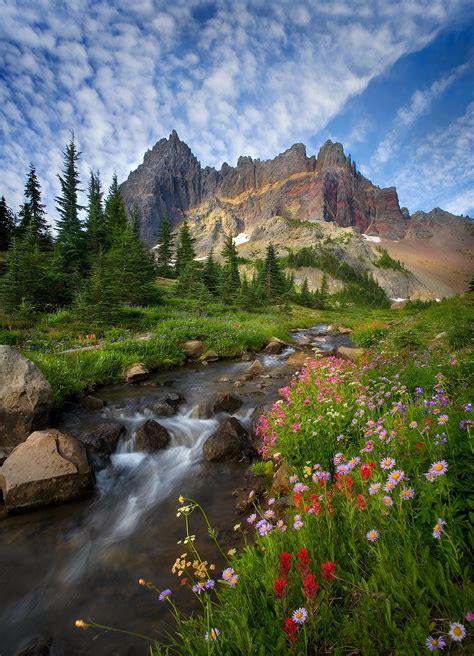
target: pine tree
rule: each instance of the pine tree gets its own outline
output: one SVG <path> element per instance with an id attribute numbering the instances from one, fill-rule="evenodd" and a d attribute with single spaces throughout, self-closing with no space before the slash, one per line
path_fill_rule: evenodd
<path id="1" fill-rule="evenodd" d="M 28 173 L 24 191 L 25 201 L 20 210 L 20 215 L 19 234 L 24 233 L 30 224 L 34 234 L 42 247 L 50 248 L 52 244 L 52 240 L 46 218 L 45 206 L 42 202 L 41 187 L 34 165 L 30 163 L 30 168 Z"/>
<path id="2" fill-rule="evenodd" d="M 208 290 L 213 296 L 217 296 L 219 291 L 219 286 L 222 272 L 219 264 L 215 260 L 213 256 L 213 252 L 212 248 L 205 262 L 202 277 L 203 282 Z"/>
<path id="3" fill-rule="evenodd" d="M 279 301 L 286 291 L 286 283 L 284 275 L 282 271 L 274 248 L 272 244 L 268 244 L 266 251 L 266 256 L 260 275 L 260 283 L 265 295 L 266 300 L 269 302 Z"/>
<path id="4" fill-rule="evenodd" d="M 26 226 L 23 236 L 13 239 L 7 257 L 6 273 L 0 280 L 0 303 L 3 309 L 14 312 L 18 310 L 21 304 L 25 303 L 40 309 L 47 301 L 48 293 L 45 283 L 45 256 L 40 250 L 39 243 L 33 225 Z"/>
<path id="5" fill-rule="evenodd" d="M 0 251 L 6 251 L 11 243 L 14 234 L 15 226 L 15 217 L 12 211 L 7 204 L 4 196 L 2 196 L 0 202 Z"/>
<path id="6" fill-rule="evenodd" d="M 314 300 L 313 296 L 310 291 L 307 277 L 306 276 L 301 287 L 299 297 L 299 303 L 304 306 L 308 307 L 312 307 L 314 304 Z"/>
<path id="7" fill-rule="evenodd" d="M 100 173 L 91 171 L 88 188 L 88 198 L 86 226 L 86 235 L 89 254 L 94 255 L 106 249 L 108 245 L 108 235 L 103 206 L 103 193 L 101 187 Z"/>
<path id="8" fill-rule="evenodd" d="M 225 262 L 221 272 L 221 283 L 220 281 L 221 295 L 226 302 L 230 302 L 236 299 L 239 293 L 240 285 L 240 278 L 238 266 L 238 257 L 236 248 L 233 237 L 230 235 L 225 235 L 223 248 L 221 254 Z"/>
<path id="9" fill-rule="evenodd" d="M 129 222 L 127 218 L 127 214 L 123 200 L 121 196 L 118 184 L 117 174 L 115 172 L 109 190 L 105 205 L 105 218 L 110 241 L 113 242 L 126 228 Z"/>
<path id="10" fill-rule="evenodd" d="M 117 319 L 122 302 L 121 291 L 117 285 L 114 269 L 110 265 L 102 250 L 99 250 L 95 259 L 90 276 L 87 281 L 83 290 L 77 294 L 75 301 L 76 311 L 81 317 L 96 321 L 100 323 L 107 324 L 113 323 Z"/>
<path id="11" fill-rule="evenodd" d="M 56 197 L 57 209 L 60 217 L 57 223 L 57 242 L 63 261 L 64 273 L 70 278 L 69 283 L 72 287 L 79 283 L 79 279 L 85 268 L 86 254 L 84 235 L 79 213 L 84 208 L 78 204 L 78 193 L 81 191 L 77 163 L 82 153 L 78 152 L 73 132 L 64 152 L 64 167 L 62 175 L 58 174 L 61 191 L 60 195 Z"/>
<path id="12" fill-rule="evenodd" d="M 194 260 L 195 254 L 194 246 L 195 240 L 191 235 L 187 221 L 185 220 L 180 228 L 178 236 L 178 242 L 176 250 L 176 258 L 175 269 L 178 275 L 183 271 L 186 266 Z"/>
<path id="13" fill-rule="evenodd" d="M 322 306 L 322 308 L 326 307 L 328 300 L 329 292 L 329 288 L 326 274 L 324 272 L 322 279 L 321 286 L 319 292 L 320 299 Z"/>
<path id="14" fill-rule="evenodd" d="M 158 245 L 156 258 L 158 274 L 163 277 L 170 278 L 174 277 L 175 274 L 172 266 L 173 252 L 173 244 L 175 236 L 168 217 L 166 213 L 162 218 L 160 223 L 158 235 Z"/>

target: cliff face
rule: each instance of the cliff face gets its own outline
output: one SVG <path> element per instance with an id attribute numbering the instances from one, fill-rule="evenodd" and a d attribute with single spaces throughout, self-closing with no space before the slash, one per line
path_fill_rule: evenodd
<path id="1" fill-rule="evenodd" d="M 342 227 L 352 226 L 357 231 L 394 239 L 404 238 L 411 219 L 401 213 L 395 188 L 379 189 L 357 171 L 355 164 L 345 155 L 341 144 L 328 141 L 322 146 L 317 157 L 307 157 L 304 144 L 296 144 L 272 160 L 262 161 L 248 157 L 240 157 L 235 168 L 224 163 L 220 171 L 209 167 L 203 168 L 190 149 L 174 131 L 169 138 L 160 140 L 145 156 L 143 162 L 121 186 L 121 193 L 131 215 L 136 205 L 139 213 L 142 238 L 150 245 L 156 243 L 157 230 L 162 216 L 165 212 L 176 225 L 186 216 L 201 216 L 217 206 L 247 230 L 275 216 L 281 216 L 302 221 L 328 221 Z"/>

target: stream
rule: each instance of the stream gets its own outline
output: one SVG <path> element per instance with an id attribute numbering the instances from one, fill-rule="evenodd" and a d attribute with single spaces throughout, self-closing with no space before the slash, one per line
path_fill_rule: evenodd
<path id="1" fill-rule="evenodd" d="M 208 463 L 202 457 L 203 442 L 214 432 L 225 414 L 203 419 L 196 406 L 205 406 L 220 393 L 228 392 L 240 397 L 244 404 L 234 415 L 248 430 L 255 408 L 275 402 L 278 388 L 284 386 L 296 367 L 288 364 L 287 359 L 293 349 L 287 348 L 280 356 L 258 355 L 266 373 L 237 387 L 233 383 L 245 373 L 251 363 L 242 361 L 223 361 L 202 365 L 187 365 L 172 371 L 155 373 L 148 381 L 135 385 L 122 384 L 101 388 L 95 395 L 108 403 L 100 412 L 87 412 L 74 406 L 65 411 L 57 425 L 60 430 L 74 434 L 107 419 L 119 420 L 127 428 L 108 467 L 96 472 L 96 493 L 84 500 L 9 516 L 0 522 L 0 656 L 16 656 L 32 641 L 41 637 L 51 641 L 49 654 L 56 656 L 142 656 L 148 653 L 147 642 L 137 637 L 75 628 L 74 620 L 92 618 L 97 622 L 156 638 L 174 629 L 167 609 L 152 592 L 138 585 L 139 577 L 153 582 L 161 589 L 172 588 L 181 609 L 195 609 L 191 593 L 183 589 L 177 590 L 178 578 L 170 572 L 175 558 L 187 549 L 176 542 L 184 537 L 184 522 L 176 517 L 179 494 L 198 500 L 206 510 L 213 526 L 227 534 L 227 549 L 235 538 L 232 528 L 236 520 L 234 490 L 243 486 L 248 463 L 234 462 Z M 155 418 L 171 433 L 171 444 L 153 455 L 134 451 L 134 432 L 147 419 L 155 417 L 147 405 L 171 392 L 179 394 L 185 399 L 175 416 Z M 293 332 L 295 342 L 308 336 L 324 352 L 340 345 L 351 345 L 349 336 L 328 333 L 324 325 Z M 198 519 L 193 518 L 192 529 L 205 556 L 219 565 L 214 547 Z M 31 651 L 36 656 L 49 652 Z"/>

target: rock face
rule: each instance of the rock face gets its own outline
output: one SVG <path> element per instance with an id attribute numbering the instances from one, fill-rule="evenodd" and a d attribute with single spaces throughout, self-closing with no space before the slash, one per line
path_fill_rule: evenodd
<path id="1" fill-rule="evenodd" d="M 203 449 L 204 458 L 209 461 L 216 462 L 236 459 L 240 457 L 247 444 L 247 433 L 238 420 L 233 417 L 229 417 L 221 423 L 215 433 L 208 438 L 204 444 Z"/>
<path id="2" fill-rule="evenodd" d="M 136 449 L 139 451 L 146 451 L 150 452 L 159 450 L 167 446 L 171 439 L 168 430 L 156 421 L 151 419 L 146 421 L 136 432 Z"/>
<path id="3" fill-rule="evenodd" d="M 16 510 L 46 505 L 52 503 L 67 501 L 80 497 L 92 489 L 92 476 L 84 447 L 79 440 L 54 429 L 33 432 L 23 443 L 16 447 L 0 469 L 0 485 L 7 510 Z"/>
<path id="4" fill-rule="evenodd" d="M 53 403 L 53 395 L 50 385 L 37 367 L 30 361 L 23 357 L 15 347 L 1 345 L 0 350 L 0 447 L 13 447 L 24 441 L 33 430 L 46 428 Z"/>

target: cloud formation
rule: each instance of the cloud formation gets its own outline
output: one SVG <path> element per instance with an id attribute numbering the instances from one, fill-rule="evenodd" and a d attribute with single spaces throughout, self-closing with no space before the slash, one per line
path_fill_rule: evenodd
<path id="1" fill-rule="evenodd" d="M 84 183 L 90 169 L 100 169 L 107 183 L 115 169 L 122 180 L 141 161 L 144 151 L 175 128 L 204 164 L 220 166 L 224 160 L 234 164 L 240 154 L 271 158 L 297 140 L 306 142 L 342 110 L 350 98 L 363 92 L 367 85 L 402 56 L 426 46 L 440 30 L 459 19 L 467 3 L 462 0 L 324 0 L 310 3 L 303 0 L 173 0 L 122 0 L 118 4 L 103 0 L 70 0 L 66 3 L 49 0 L 3 0 L 0 33 L 3 70 L 0 76 L 1 191 L 14 206 L 20 202 L 28 163 L 34 161 L 41 179 L 50 214 L 54 216 L 53 199 L 57 191 L 56 173 L 61 169 L 61 151 L 73 128 L 83 154 L 81 167 Z M 413 100 L 412 114 L 417 111 Z"/>

